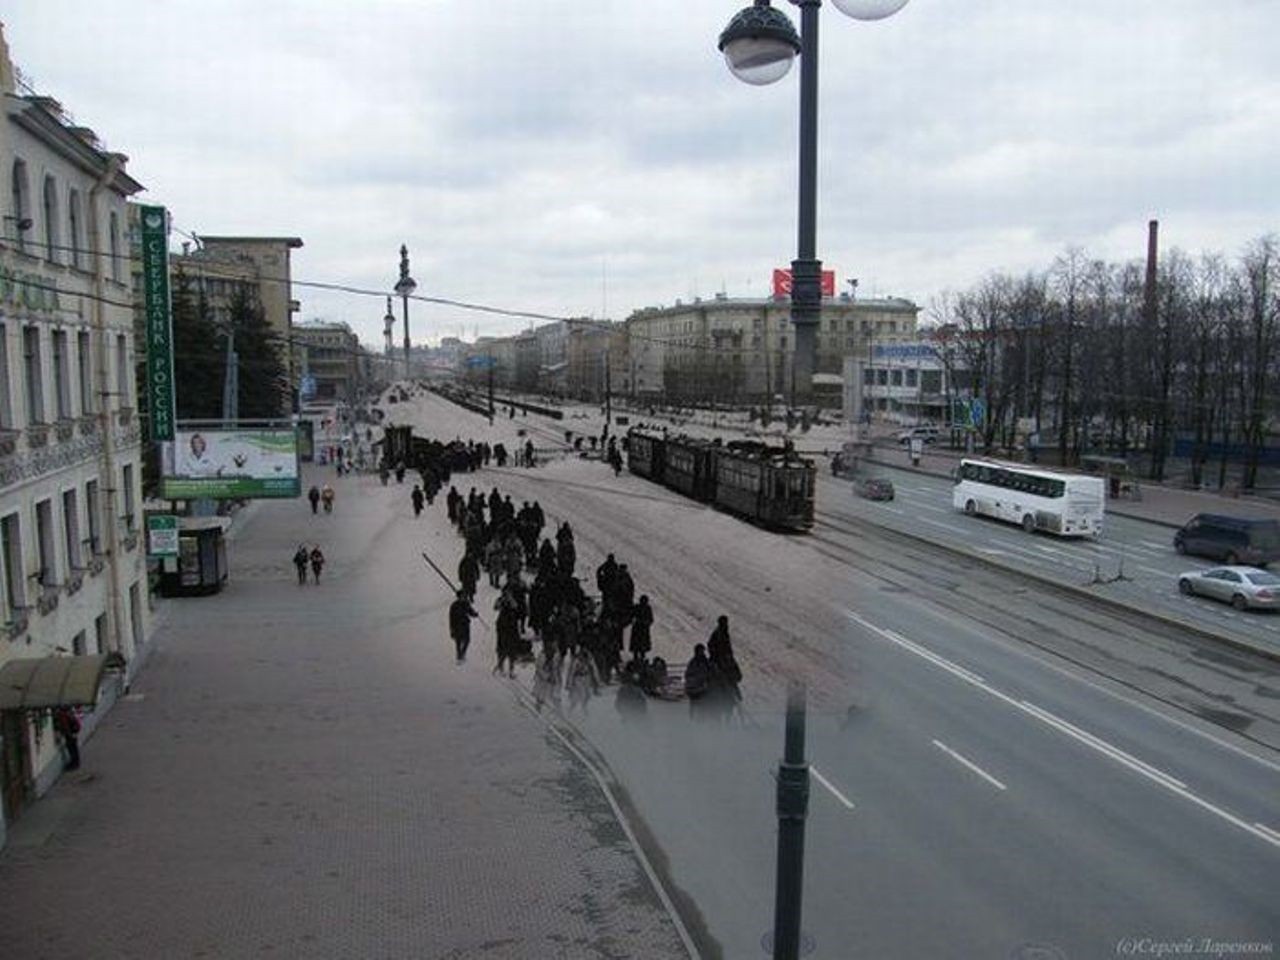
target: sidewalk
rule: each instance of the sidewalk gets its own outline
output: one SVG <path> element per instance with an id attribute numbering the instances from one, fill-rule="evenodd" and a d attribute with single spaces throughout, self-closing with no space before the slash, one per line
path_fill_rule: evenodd
<path id="1" fill-rule="evenodd" d="M 1202 512 L 1280 520 L 1280 503 L 1269 499 L 1247 496 L 1234 497 L 1161 485 L 1151 481 L 1139 480 L 1141 500 L 1107 498 L 1107 512 L 1178 529 L 1196 514 Z M 917 469 L 921 472 L 949 478 L 962 455 L 958 452 L 926 449 L 919 468 L 912 468 L 908 450 L 878 444 L 874 449 L 873 462 L 901 469 Z"/>
<path id="2" fill-rule="evenodd" d="M 419 558 L 422 548 L 454 567 L 458 548 L 440 499 L 415 522 L 408 502 L 411 483 L 383 488 L 376 477 L 326 474 L 338 493 L 335 515 L 312 517 L 305 501 L 260 502 L 229 544 L 231 583 L 217 597 L 172 600 L 147 667 L 83 749 L 84 762 L 12 826 L 0 863 L 0 955 L 25 958 L 394 958 L 685 957 L 680 937 L 593 777 L 515 698 L 507 681 L 490 676 L 494 642 L 477 624 L 468 663 L 456 666 L 445 623 L 449 592 Z M 329 560 L 320 586 L 299 587 L 289 559 L 300 540 L 320 543 Z"/>

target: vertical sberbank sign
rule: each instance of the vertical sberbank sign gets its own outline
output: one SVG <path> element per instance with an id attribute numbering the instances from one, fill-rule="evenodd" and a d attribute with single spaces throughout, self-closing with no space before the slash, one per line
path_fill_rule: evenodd
<path id="1" fill-rule="evenodd" d="M 140 206 L 143 281 L 146 328 L 148 405 L 152 441 L 173 441 L 175 436 L 175 407 L 173 349 L 169 277 L 168 222 L 166 208 L 158 206 Z"/>

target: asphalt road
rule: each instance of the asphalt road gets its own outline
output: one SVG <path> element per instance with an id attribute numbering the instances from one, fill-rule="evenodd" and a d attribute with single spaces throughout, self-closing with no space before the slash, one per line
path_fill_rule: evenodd
<path id="1" fill-rule="evenodd" d="M 782 742 L 781 693 L 788 679 L 804 678 L 811 692 L 810 753 L 815 765 L 809 825 L 805 922 L 816 956 L 1113 957 L 1125 937 L 1171 943 L 1188 938 L 1276 945 L 1280 916 L 1272 890 L 1280 859 L 1280 671 L 1272 661 L 1227 650 L 1205 638 L 1055 592 L 983 564 L 958 568 L 955 555 L 893 534 L 863 501 L 829 511 L 810 537 L 779 537 L 597 463 L 572 461 L 530 471 L 490 471 L 474 479 L 522 499 L 537 497 L 553 520 L 572 519 L 581 569 L 590 572 L 609 550 L 631 565 L 638 587 L 654 601 L 656 652 L 681 663 L 722 612 L 729 613 L 746 678 L 747 722 L 720 729 L 695 725 L 682 704 L 651 703 L 644 721 L 624 723 L 605 695 L 583 713 L 559 721 L 577 730 L 613 774 L 648 845 L 714 956 L 762 956 L 772 914 L 775 829 L 772 778 Z M 1033 541 L 1026 563 L 1043 553 L 1050 569 L 1070 570 L 1121 541 L 1066 546 Z M 483 436 L 482 419 L 427 399 L 421 413 L 443 435 Z M 989 550 L 1029 549 L 1023 533 L 983 524 Z M 903 491 L 925 516 L 929 487 Z M 1124 531 L 1126 549 L 1155 536 Z"/>
<path id="2" fill-rule="evenodd" d="M 1016 526 L 988 518 L 970 518 L 953 508 L 951 482 L 941 478 L 879 466 L 871 468 L 895 482 L 895 501 L 875 502 L 855 496 L 850 480 L 824 476 L 820 482 L 819 502 L 822 513 L 858 516 L 944 544 L 971 551 L 993 561 L 1025 568 L 1065 584 L 1085 587 L 1101 596 L 1175 617 L 1217 633 L 1270 645 L 1280 652 L 1280 615 L 1269 611 L 1238 612 L 1227 605 L 1202 597 L 1185 597 L 1177 591 L 1178 574 L 1220 565 L 1202 559 L 1177 555 L 1172 544 L 1172 531 L 1165 526 L 1108 513 L 1103 534 L 1098 540 L 1062 538 L 1043 533 L 1028 535 Z"/>

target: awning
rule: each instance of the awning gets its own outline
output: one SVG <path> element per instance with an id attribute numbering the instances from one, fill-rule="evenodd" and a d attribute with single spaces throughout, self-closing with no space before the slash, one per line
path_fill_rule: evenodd
<path id="1" fill-rule="evenodd" d="M 110 669 L 124 669 L 125 661 L 119 653 L 114 652 L 106 655 L 62 656 L 11 660 L 0 666 L 0 710 L 50 708 L 60 706 L 91 706 L 96 702 L 98 689 L 104 673 Z"/>

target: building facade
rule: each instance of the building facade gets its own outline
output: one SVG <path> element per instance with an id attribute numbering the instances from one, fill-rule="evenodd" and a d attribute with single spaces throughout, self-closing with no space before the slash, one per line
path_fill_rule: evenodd
<path id="1" fill-rule="evenodd" d="M 125 172 L 127 157 L 107 150 L 91 129 L 76 124 L 61 105 L 30 90 L 17 75 L 0 36 L 0 80 L 5 114 L 0 127 L 0 158 L 9 186 L 0 243 L 0 621 L 0 671 L 20 660 L 115 653 L 130 674 L 145 650 L 151 620 L 141 506 L 141 447 L 136 398 L 132 281 L 126 235 L 126 199 L 143 188 Z M 0 709 L 0 772 L 4 796 L 2 827 L 54 781 L 63 764 L 48 710 Z M 98 713 L 110 703 L 118 687 L 103 690 Z M 83 722 L 97 722 L 92 711 Z"/>
<path id="2" fill-rule="evenodd" d="M 632 389 L 635 395 L 698 402 L 748 402 L 791 393 L 794 340 L 789 299 L 734 299 L 721 297 L 638 311 L 627 320 Z M 866 356 L 874 345 L 913 340 L 919 308 L 905 299 L 860 299 L 845 294 L 823 300 L 814 374 L 841 376 L 845 356 Z"/>
<path id="3" fill-rule="evenodd" d="M 354 405 L 362 393 L 364 369 L 361 364 L 361 352 L 358 337 L 345 322 L 312 321 L 296 325 L 293 329 L 293 343 L 302 402 L 343 402 Z"/>

